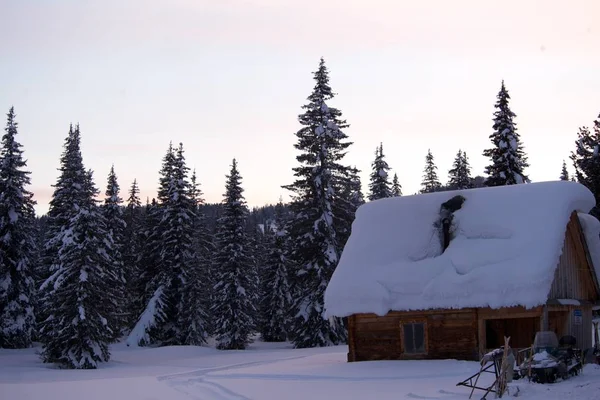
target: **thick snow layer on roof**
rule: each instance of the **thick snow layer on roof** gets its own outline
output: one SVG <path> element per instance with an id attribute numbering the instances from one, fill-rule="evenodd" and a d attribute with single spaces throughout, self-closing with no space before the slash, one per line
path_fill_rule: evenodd
<path id="1" fill-rule="evenodd" d="M 558 181 L 444 192 L 382 199 L 362 205 L 357 212 L 351 235 L 325 293 L 326 316 L 346 316 L 356 313 L 373 313 L 384 315 L 390 310 L 416 310 L 438 308 L 490 307 L 495 308 L 514 306 L 534 307 L 545 303 L 562 250 L 567 225 L 572 211 L 587 212 L 596 204 L 593 195 L 585 186 L 574 182 Z M 433 224 L 440 219 L 440 205 L 459 194 L 465 198 L 462 208 L 454 212 L 453 228 L 454 237 L 443 254 L 438 231 Z"/>

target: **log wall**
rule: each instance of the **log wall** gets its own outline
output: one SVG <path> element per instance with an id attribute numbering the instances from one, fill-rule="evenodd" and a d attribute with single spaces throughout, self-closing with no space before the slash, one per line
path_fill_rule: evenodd
<path id="1" fill-rule="evenodd" d="M 348 361 L 378 360 L 419 359 L 451 359 L 474 360 L 478 359 L 477 340 L 477 318 L 475 310 L 435 310 L 423 312 L 391 312 L 382 317 L 372 314 L 357 314 L 350 317 L 349 326 L 350 332 Z M 426 326 L 426 354 L 404 354 L 404 344 L 402 343 L 401 324 L 412 322 L 424 322 Z"/>

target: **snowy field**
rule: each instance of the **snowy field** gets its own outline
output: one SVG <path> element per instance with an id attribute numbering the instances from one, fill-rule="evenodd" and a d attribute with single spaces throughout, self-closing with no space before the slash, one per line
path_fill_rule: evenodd
<path id="1" fill-rule="evenodd" d="M 387 361 L 346 363 L 347 346 L 295 350 L 288 344 L 270 344 L 258 342 L 245 351 L 220 351 L 206 347 L 130 348 L 123 345 L 114 345 L 112 361 L 97 370 L 59 370 L 40 363 L 34 349 L 22 350 L 0 350 L 0 400 L 201 400 L 294 399 L 414 399 L 467 400 L 470 389 L 455 385 L 478 370 L 478 363 L 448 360 L 440 361 Z M 600 367 L 587 364 L 583 375 L 551 385 L 532 384 L 525 381 L 514 381 L 511 387 L 520 386 L 518 398 L 538 400 L 580 400 L 600 399 Z M 472 399 L 480 399 L 482 392 L 476 391 Z"/>

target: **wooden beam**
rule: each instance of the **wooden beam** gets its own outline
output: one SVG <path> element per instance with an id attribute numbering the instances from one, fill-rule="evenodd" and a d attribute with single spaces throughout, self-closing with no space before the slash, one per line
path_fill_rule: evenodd
<path id="1" fill-rule="evenodd" d="M 479 309 L 477 313 L 478 335 L 478 343 L 479 355 L 479 359 L 481 359 L 486 352 L 485 350 L 486 348 L 486 328 L 485 321 L 479 314 Z"/>

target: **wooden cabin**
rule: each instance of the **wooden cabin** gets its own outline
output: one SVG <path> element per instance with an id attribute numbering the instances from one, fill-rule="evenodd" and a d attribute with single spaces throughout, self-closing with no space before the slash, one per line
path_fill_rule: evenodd
<path id="1" fill-rule="evenodd" d="M 511 347 L 516 349 L 530 347 L 537 331 L 552 330 L 559 336 L 574 335 L 580 348 L 592 348 L 592 309 L 600 299 L 600 289 L 597 272 L 600 266 L 600 223 L 587 213 L 594 205 L 593 197 L 581 184 L 547 182 L 542 183 L 429 194 L 373 202 L 358 213 L 351 237 L 327 290 L 325 304 L 329 316 L 348 316 L 348 361 L 412 359 L 448 359 L 479 360 L 484 353 L 503 345 L 503 336 L 510 336 Z M 419 220 L 434 221 L 433 233 L 441 232 L 437 251 L 430 243 L 425 255 L 418 249 L 406 258 L 407 250 L 428 232 L 413 228 Z M 387 254 L 370 257 L 363 242 L 368 238 L 371 246 L 381 243 L 390 245 L 393 240 L 383 238 L 386 233 L 410 241 L 404 249 L 389 250 Z M 436 224 L 435 218 L 425 218 L 428 209 L 445 218 L 450 214 L 439 208 L 425 206 L 420 203 L 440 204 L 459 195 L 464 203 L 443 223 Z M 519 215 L 510 217 L 498 215 L 487 218 L 481 215 L 490 199 L 505 198 L 506 207 Z M 481 235 L 475 233 L 478 226 L 496 238 L 490 243 Z M 387 223 L 396 209 L 401 219 Z M 541 224 L 546 220 L 554 221 L 541 229 L 530 224 Z M 445 227 L 455 226 L 451 240 Z M 555 205 L 535 203 L 536 198 Z M 487 282 L 486 277 L 497 280 L 496 284 Z M 382 266 L 368 265 L 370 259 Z"/>

